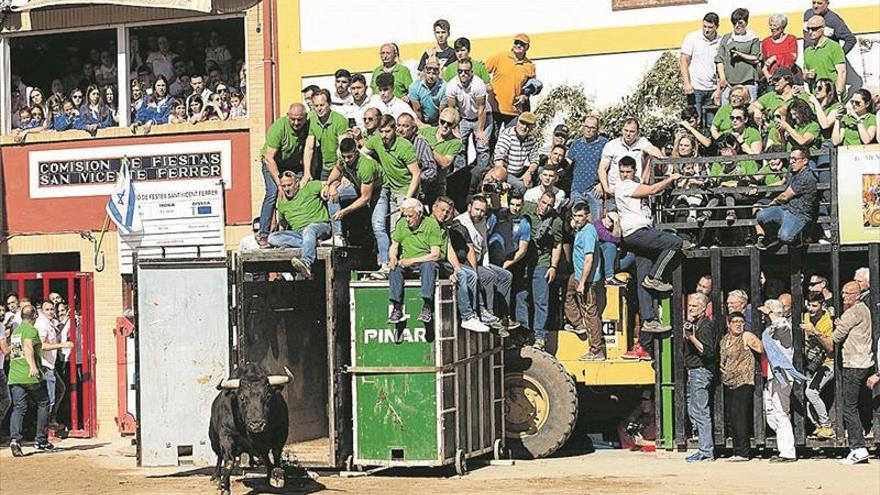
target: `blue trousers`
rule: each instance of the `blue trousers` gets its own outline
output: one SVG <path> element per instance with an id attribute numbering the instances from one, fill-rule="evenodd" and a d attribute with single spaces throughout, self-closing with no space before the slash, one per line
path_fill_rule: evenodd
<path id="1" fill-rule="evenodd" d="M 764 228 L 770 232 L 773 228 L 778 229 L 777 236 L 779 240 L 785 243 L 791 243 L 802 230 L 806 224 L 806 220 L 787 211 L 781 206 L 772 206 L 759 211 L 756 217 L 757 222 Z"/>
<path id="2" fill-rule="evenodd" d="M 712 372 L 705 368 L 694 368 L 686 370 L 688 374 L 687 389 L 687 398 L 688 414 L 692 425 L 697 431 L 700 452 L 705 456 L 714 457 L 714 441 L 712 433 L 711 413 L 709 407 L 710 390 L 713 377 Z"/>
<path id="3" fill-rule="evenodd" d="M 463 265 L 456 273 L 458 280 L 457 285 L 458 307 L 459 313 L 462 320 L 466 320 L 474 316 L 478 307 L 477 286 L 478 276 L 470 267 Z"/>
<path id="4" fill-rule="evenodd" d="M 485 299 L 486 307 L 492 314 L 496 313 L 495 294 L 498 293 L 503 299 L 504 305 L 498 314 L 503 316 L 507 316 L 509 311 L 512 279 L 512 273 L 496 265 L 490 265 L 486 266 L 479 266 L 477 271 Z"/>
<path id="5" fill-rule="evenodd" d="M 332 220 L 333 216 L 342 209 L 342 204 L 348 205 L 359 198 L 360 192 L 356 190 L 353 186 L 349 185 L 350 186 L 340 186 L 338 189 L 339 202 L 331 201 L 327 201 L 328 212 L 331 218 L 331 222 L 333 229 L 333 234 L 342 234 L 342 220 Z"/>
<path id="6" fill-rule="evenodd" d="M 309 266 L 313 263 L 316 257 L 317 242 L 322 239 L 326 239 L 330 234 L 330 223 L 313 223 L 299 230 L 284 230 L 271 233 L 268 238 L 269 245 L 277 247 L 302 248 L 301 258 L 304 263 Z"/>
<path id="7" fill-rule="evenodd" d="M 549 299 L 550 287 L 545 277 L 549 267 L 532 267 L 527 273 L 516 294 L 516 318 L 519 323 L 532 329 L 536 338 L 546 339 L 548 333 L 546 329 L 549 309 Z M 532 325 L 529 324 L 529 295 L 531 299 L 534 314 Z"/>
<path id="8" fill-rule="evenodd" d="M 10 433 L 11 439 L 20 443 L 22 439 L 22 424 L 28 408 L 28 397 L 37 405 L 37 419 L 35 440 L 39 443 L 47 441 L 49 412 L 49 397 L 45 380 L 35 384 L 15 384 L 10 386 L 10 391 L 13 403 L 13 407 L 10 422 Z"/>
<path id="9" fill-rule="evenodd" d="M 422 298 L 426 300 L 433 300 L 434 288 L 438 263 L 431 261 L 428 262 L 418 263 L 404 269 L 398 266 L 389 272 L 389 299 L 392 303 L 403 304 L 404 292 L 404 278 L 405 272 L 410 273 L 417 272 L 420 276 Z"/>

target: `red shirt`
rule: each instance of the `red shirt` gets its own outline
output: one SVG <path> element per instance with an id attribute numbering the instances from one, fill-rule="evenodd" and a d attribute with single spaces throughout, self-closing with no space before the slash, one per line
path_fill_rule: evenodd
<path id="1" fill-rule="evenodd" d="M 776 62 L 768 68 L 770 74 L 772 75 L 777 68 L 790 68 L 795 64 L 798 52 L 796 37 L 790 34 L 786 34 L 783 38 L 782 42 L 778 43 L 774 42 L 769 36 L 761 42 L 761 48 L 763 60 L 765 60 L 772 56 L 776 56 Z"/>

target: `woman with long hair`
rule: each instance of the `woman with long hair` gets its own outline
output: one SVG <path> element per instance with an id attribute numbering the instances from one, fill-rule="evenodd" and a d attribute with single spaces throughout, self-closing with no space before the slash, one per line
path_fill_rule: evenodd
<path id="1" fill-rule="evenodd" d="M 45 125 L 46 129 L 52 128 L 54 124 L 54 118 L 62 113 L 62 105 L 64 98 L 53 93 L 47 100 L 47 104 L 46 121 Z"/>
<path id="2" fill-rule="evenodd" d="M 749 115 L 745 109 L 735 108 L 731 113 L 732 130 L 729 133 L 735 137 L 740 143 L 742 147 L 742 151 L 748 154 L 759 154 L 763 151 L 763 146 L 761 134 L 756 128 L 749 126 Z"/>
<path id="3" fill-rule="evenodd" d="M 31 88 L 28 98 L 28 107 L 40 106 L 43 111 L 44 116 L 47 110 L 46 105 L 45 96 L 40 88 L 36 87 Z"/>
<path id="4" fill-rule="evenodd" d="M 116 86 L 112 85 L 106 85 L 103 89 L 103 97 L 105 106 L 110 114 L 113 121 L 113 125 L 119 125 L 118 106 L 116 96 Z"/>
<path id="5" fill-rule="evenodd" d="M 816 81 L 814 93 L 807 93 L 822 132 L 822 136 L 824 140 L 830 140 L 833 127 L 838 115 L 842 115 L 843 111 L 843 107 L 838 100 L 838 96 L 834 82 L 827 78 L 822 78 Z"/>
<path id="6" fill-rule="evenodd" d="M 136 115 L 144 102 L 144 91 L 139 80 L 137 79 L 132 79 L 130 85 L 130 118 L 133 122 Z"/>
<path id="7" fill-rule="evenodd" d="M 711 135 L 714 140 L 718 140 L 722 134 L 729 132 L 732 126 L 730 116 L 733 108 L 740 108 L 747 109 L 751 101 L 751 97 L 748 89 L 745 86 L 739 85 L 732 88 L 730 92 L 730 102 L 722 105 L 716 113 L 710 128 Z"/>
<path id="8" fill-rule="evenodd" d="M 168 80 L 162 75 L 158 75 L 154 83 L 152 94 L 146 97 L 143 103 L 138 111 L 132 124 L 132 132 L 136 132 L 138 127 L 144 126 L 144 132 L 148 133 L 153 125 L 158 124 L 167 124 L 172 108 L 173 101 L 168 94 Z"/>
<path id="9" fill-rule="evenodd" d="M 799 98 L 794 98 L 789 103 L 787 108 L 783 106 L 777 109 L 774 115 L 776 123 L 776 137 L 771 136 L 774 143 L 785 144 L 788 151 L 797 148 L 819 148 L 821 131 L 815 115 L 809 103 Z"/>
<path id="10" fill-rule="evenodd" d="M 858 89 L 852 96 L 846 108 L 846 115 L 838 117 L 834 124 L 832 139 L 835 145 L 854 146 L 872 143 L 877 133 L 877 123 L 870 91 L 863 89 Z"/>
<path id="11" fill-rule="evenodd" d="M 86 100 L 81 115 L 85 123 L 92 131 L 108 127 L 114 123 L 112 117 L 106 106 L 100 90 L 96 85 L 89 85 L 86 90 Z"/>

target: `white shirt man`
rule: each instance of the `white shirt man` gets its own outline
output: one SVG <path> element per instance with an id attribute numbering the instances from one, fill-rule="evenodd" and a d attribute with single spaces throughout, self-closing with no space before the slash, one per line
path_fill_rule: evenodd
<path id="1" fill-rule="evenodd" d="M 487 89 L 485 83 L 480 79 L 476 77 L 471 77 L 469 84 L 463 85 L 459 77 L 455 77 L 447 83 L 446 92 L 447 98 L 455 98 L 455 107 L 459 112 L 462 119 L 473 121 L 477 119 L 479 114 L 479 107 L 481 102 L 487 113 L 491 109 L 485 106 L 487 95 Z"/>
<path id="2" fill-rule="evenodd" d="M 383 115 L 387 114 L 391 115 L 396 119 L 403 114 L 407 114 L 412 115 L 415 119 L 417 117 L 411 106 L 396 97 L 392 97 L 389 101 L 383 101 L 381 95 L 373 95 L 365 106 L 364 108 L 377 108 Z"/>
<path id="3" fill-rule="evenodd" d="M 170 43 L 166 37 L 161 36 L 156 40 L 160 51 L 151 52 L 146 59 L 146 64 L 151 66 L 155 76 L 164 75 L 169 80 L 174 80 L 173 61 L 178 55 L 170 51 Z"/>
<path id="4" fill-rule="evenodd" d="M 717 87 L 718 81 L 715 60 L 719 47 L 720 37 L 717 33 L 717 26 L 704 19 L 702 29 L 690 33 L 685 37 L 680 50 L 680 63 L 683 77 L 685 73 L 685 67 L 688 77 L 685 81 L 690 83 L 690 88 L 685 85 L 686 94 L 691 90 L 704 91 L 714 91 Z"/>
<path id="5" fill-rule="evenodd" d="M 646 183 L 649 177 L 649 168 L 642 166 L 647 155 L 662 158 L 663 153 L 646 138 L 639 135 L 640 124 L 634 119 L 628 119 L 623 126 L 620 137 L 611 140 L 604 146 L 598 172 L 600 182 L 608 195 L 613 197 L 615 187 L 619 181 L 619 160 L 625 156 L 631 156 L 635 161 L 636 165 L 635 176 L 640 178 L 642 183 Z"/>
<path id="6" fill-rule="evenodd" d="M 642 228 L 653 228 L 653 220 L 652 213 L 647 201 L 647 197 L 634 197 L 633 193 L 640 184 L 632 180 L 626 180 L 617 183 L 615 187 L 615 197 L 618 213 L 620 217 L 621 230 L 624 237 Z"/>
<path id="7" fill-rule="evenodd" d="M 57 344 L 60 340 L 60 334 L 58 329 L 54 320 L 54 308 L 49 301 L 42 306 L 37 319 L 34 325 L 37 329 L 39 335 L 43 341 L 52 344 Z M 57 356 L 57 350 L 42 350 L 42 366 L 49 369 L 54 369 Z M 51 307 L 51 312 L 47 310 Z"/>

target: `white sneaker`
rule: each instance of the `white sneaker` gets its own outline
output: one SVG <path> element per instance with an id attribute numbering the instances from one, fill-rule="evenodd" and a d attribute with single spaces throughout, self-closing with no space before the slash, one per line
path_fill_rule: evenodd
<path id="1" fill-rule="evenodd" d="M 461 323 L 462 328 L 473 332 L 482 333 L 486 333 L 489 331 L 489 327 L 479 321 L 479 319 L 474 316 L 472 316 Z"/>
<path id="2" fill-rule="evenodd" d="M 848 456 L 840 460 L 840 464 L 847 465 L 853 465 L 865 462 L 866 464 L 869 459 L 869 455 L 866 448 L 860 448 L 851 450 Z"/>
<path id="3" fill-rule="evenodd" d="M 390 270 L 388 266 L 383 264 L 378 270 L 370 273 L 369 278 L 373 280 L 387 280 Z"/>
<path id="4" fill-rule="evenodd" d="M 335 234 L 330 238 L 320 242 L 322 246 L 343 247 L 346 245 L 346 241 L 341 234 Z"/>

